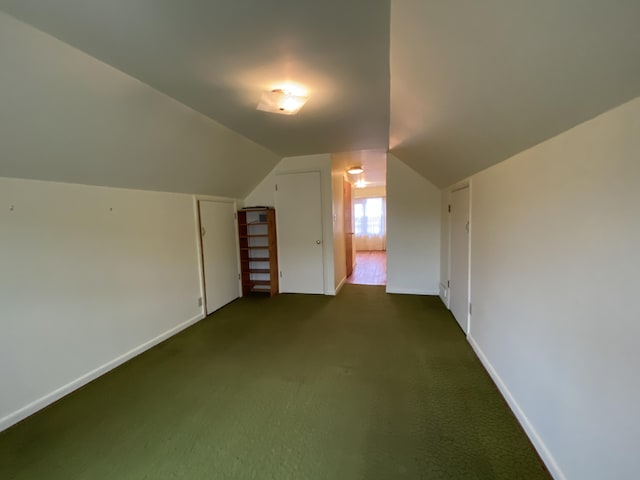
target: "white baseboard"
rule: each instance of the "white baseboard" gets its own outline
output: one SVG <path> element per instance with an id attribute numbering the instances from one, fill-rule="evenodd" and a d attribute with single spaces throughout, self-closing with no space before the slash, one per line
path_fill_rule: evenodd
<path id="1" fill-rule="evenodd" d="M 522 409 L 517 402 L 482 350 L 470 334 L 467 338 L 473 349 L 483 365 L 491 377 L 521 425 L 551 474 L 555 480 L 566 480 L 566 477 L 560 468 L 555 459 L 542 440 Z"/>
<path id="2" fill-rule="evenodd" d="M 51 404 L 68 394 L 90 382 L 134 357 L 156 345 L 203 319 L 206 316 L 202 313 L 178 325 L 116 358 L 102 365 L 61 387 L 19 409 L 0 419 L 0 432 L 6 429 Z"/>
<path id="3" fill-rule="evenodd" d="M 334 292 L 334 295 L 337 295 L 340 291 L 346 282 L 346 277 L 344 277 L 340 282 L 336 288 Z"/>
<path id="4" fill-rule="evenodd" d="M 387 286 L 386 293 L 395 294 L 401 294 L 422 295 L 426 295 L 431 296 L 433 295 L 438 296 L 440 291 L 434 290 L 412 289 L 407 289 L 392 287 Z"/>

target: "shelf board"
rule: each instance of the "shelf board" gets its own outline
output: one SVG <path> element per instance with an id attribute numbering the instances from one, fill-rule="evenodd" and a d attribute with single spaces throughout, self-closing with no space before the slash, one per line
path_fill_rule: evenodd
<path id="1" fill-rule="evenodd" d="M 268 225 L 268 222 L 259 222 L 255 221 L 257 222 L 239 222 L 238 224 L 243 227 L 248 227 L 262 225 Z"/>
<path id="2" fill-rule="evenodd" d="M 271 284 L 272 283 L 268 280 L 251 280 L 250 284 L 251 283 L 254 286 L 270 286 Z"/>
<path id="3" fill-rule="evenodd" d="M 251 289 L 250 290 L 251 295 L 252 294 L 271 295 L 271 291 L 270 288 L 253 288 Z"/>
<path id="4" fill-rule="evenodd" d="M 271 247 L 267 246 L 251 246 L 247 247 L 241 247 L 241 250 L 267 250 Z"/>
<path id="5" fill-rule="evenodd" d="M 251 262 L 269 262 L 271 258 L 267 257 L 246 257 L 248 258 L 244 259 L 243 260 Z"/>
<path id="6" fill-rule="evenodd" d="M 259 237 L 266 238 L 270 236 L 267 234 L 249 234 L 248 233 L 247 238 L 254 238 Z M 242 236 L 241 238 L 243 238 Z"/>
<path id="7" fill-rule="evenodd" d="M 270 273 L 270 269 L 258 268 L 253 268 L 255 269 L 250 268 L 249 271 L 251 273 L 255 273 L 268 274 Z"/>

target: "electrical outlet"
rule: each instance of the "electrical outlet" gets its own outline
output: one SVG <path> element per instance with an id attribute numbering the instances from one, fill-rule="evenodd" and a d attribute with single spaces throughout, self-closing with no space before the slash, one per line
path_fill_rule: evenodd
<path id="1" fill-rule="evenodd" d="M 202 297 L 199 297 L 198 300 L 198 306 L 201 307 L 202 307 L 203 303 L 203 301 Z"/>

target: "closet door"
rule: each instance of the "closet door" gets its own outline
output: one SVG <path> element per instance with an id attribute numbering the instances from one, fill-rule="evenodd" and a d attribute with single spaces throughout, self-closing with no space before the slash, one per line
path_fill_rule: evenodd
<path id="1" fill-rule="evenodd" d="M 281 274 L 280 281 L 280 293 L 301 293 L 324 294 L 324 275 L 322 227 L 321 188 L 320 172 L 304 172 L 278 175 L 276 197 L 278 248 L 278 261 Z"/>
<path id="2" fill-rule="evenodd" d="M 450 256 L 451 260 L 450 289 L 450 301 L 451 311 L 465 334 L 469 334 L 469 231 L 470 227 L 469 220 L 469 190 L 468 186 L 452 192 L 451 203 L 451 245 Z"/>
<path id="3" fill-rule="evenodd" d="M 232 203 L 208 201 L 199 201 L 200 219 L 206 300 L 206 313 L 209 314 L 227 304 L 240 296 L 238 275 L 239 271 L 236 238 L 235 210 Z"/>

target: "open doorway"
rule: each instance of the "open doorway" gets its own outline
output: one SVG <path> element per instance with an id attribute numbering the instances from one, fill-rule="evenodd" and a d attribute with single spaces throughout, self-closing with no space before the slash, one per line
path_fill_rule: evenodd
<path id="1" fill-rule="evenodd" d="M 345 193 L 345 208 L 352 210 L 345 213 L 345 229 L 351 238 L 347 248 L 352 250 L 351 260 L 353 268 L 347 279 L 347 283 L 371 285 L 386 285 L 387 278 L 386 273 L 387 258 L 386 245 L 387 232 L 386 223 L 386 155 L 379 152 L 368 152 L 361 158 L 363 171 L 358 174 L 352 174 L 349 179 L 352 186 L 350 194 Z"/>

